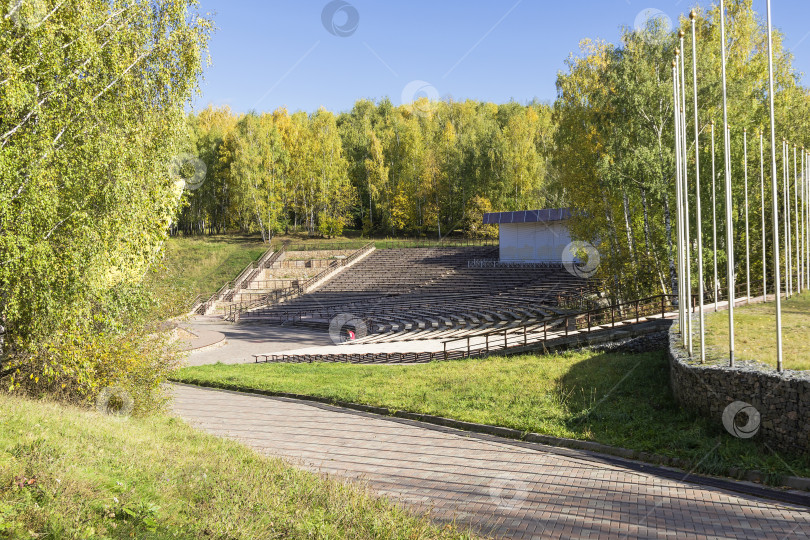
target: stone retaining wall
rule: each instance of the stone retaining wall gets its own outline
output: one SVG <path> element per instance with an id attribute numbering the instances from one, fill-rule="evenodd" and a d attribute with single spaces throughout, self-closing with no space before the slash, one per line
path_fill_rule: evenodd
<path id="1" fill-rule="evenodd" d="M 773 449 L 787 452 L 810 454 L 810 372 L 785 371 L 781 374 L 769 366 L 758 363 L 736 361 L 734 369 L 717 362 L 700 365 L 698 356 L 690 359 L 680 344 L 680 334 L 670 330 L 669 337 L 669 355 L 671 388 L 679 404 L 685 408 L 710 418 L 722 424 L 724 412 L 733 402 L 741 402 L 752 405 L 760 415 L 759 421 L 754 420 L 751 426 L 758 424 L 759 428 L 753 440 L 762 440 Z M 745 425 L 748 415 L 744 412 L 739 412 L 736 419 Z M 734 409 L 729 408 L 726 417 L 732 419 Z"/>
<path id="2" fill-rule="evenodd" d="M 286 251 L 286 259 L 305 260 L 319 260 L 330 259 L 339 256 L 349 256 L 357 250 L 308 250 L 306 251 Z"/>
<path id="3" fill-rule="evenodd" d="M 262 274 L 258 279 L 259 281 L 263 280 L 286 279 L 306 279 L 315 275 L 324 269 L 321 268 L 291 267 L 280 267 L 280 266 L 263 270 Z"/>

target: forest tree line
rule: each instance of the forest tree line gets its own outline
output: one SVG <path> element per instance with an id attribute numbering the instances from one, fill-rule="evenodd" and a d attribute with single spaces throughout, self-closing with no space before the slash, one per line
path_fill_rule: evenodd
<path id="1" fill-rule="evenodd" d="M 672 61 L 680 44 L 676 32 L 683 29 L 685 65 L 687 156 L 689 189 L 692 286 L 696 291 L 698 280 L 696 253 L 697 231 L 702 230 L 706 291 L 726 290 L 726 246 L 723 114 L 722 108 L 720 10 L 716 4 L 707 10 L 696 8 L 698 123 L 702 223 L 696 224 L 696 188 L 691 23 L 685 16 L 670 33 L 654 26 L 643 32 L 625 30 L 619 44 L 584 40 L 579 54 L 569 56 L 566 70 L 557 76 L 558 98 L 554 106 L 556 122 L 554 164 L 560 182 L 565 186 L 566 203 L 575 209 L 574 235 L 599 244 L 602 276 L 615 296 L 633 298 L 676 290 L 675 251 L 675 159 Z M 750 256 L 753 283 L 762 283 L 762 249 L 770 261 L 773 253 L 771 211 L 767 32 L 764 17 L 753 10 L 751 0 L 726 1 L 726 60 L 735 261 L 737 284 L 746 282 L 745 173 L 747 165 Z M 782 215 L 782 137 L 791 143 L 790 181 L 793 185 L 792 145 L 810 147 L 810 98 L 792 65 L 793 55 L 782 47 L 783 35 L 774 31 L 775 108 L 780 220 Z M 764 168 L 766 223 L 766 244 L 762 243 L 759 132 L 764 129 Z M 719 283 L 713 283 L 715 251 Z M 711 230 L 716 215 L 717 244 Z M 744 129 L 747 133 L 748 153 L 744 153 Z M 712 157 L 712 121 L 714 125 L 714 161 Z"/>
<path id="2" fill-rule="evenodd" d="M 480 235 L 483 212 L 495 210 L 523 210 L 556 203 L 547 181 L 554 131 L 551 106 L 536 103 L 499 105 L 474 101 L 419 102 L 395 107 L 387 98 L 378 102 L 359 100 L 350 111 L 336 115 L 323 108 L 312 114 L 279 109 L 271 113 L 235 115 L 227 108 L 208 108 L 189 117 L 191 140 L 189 150 L 205 163 L 206 179 L 199 188 L 185 191 L 186 203 L 174 227 L 185 233 L 218 233 L 234 228 L 244 231 L 260 231 L 265 240 L 280 232 L 301 231 L 328 236 L 339 235 L 345 225 L 368 233 L 442 235 L 458 230 Z"/>
<path id="3" fill-rule="evenodd" d="M 689 171 L 691 209 L 695 203 L 695 181 L 690 21 L 683 17 L 673 31 L 652 24 L 643 30 L 625 29 L 618 44 L 584 40 L 578 53 L 570 55 L 557 78 L 558 95 L 553 105 L 440 101 L 395 106 L 389 101 L 358 101 L 351 111 L 335 115 L 323 109 L 311 114 L 280 109 L 271 114 L 235 115 L 227 109 L 207 109 L 190 117 L 194 152 L 209 166 L 205 186 L 186 195 L 187 203 L 175 228 L 187 233 L 220 232 L 233 228 L 262 231 L 268 240 L 276 231 L 305 230 L 315 234 L 338 234 L 344 225 L 363 229 L 366 233 L 444 235 L 456 229 L 472 235 L 496 233 L 481 226 L 482 213 L 564 206 L 574 209 L 573 235 L 599 246 L 602 276 L 615 296 L 630 297 L 675 290 L 675 178 L 672 62 L 679 44 L 677 29 L 687 31 L 684 47 Z M 733 186 L 734 233 L 738 271 L 745 257 L 743 128 L 748 131 L 748 192 L 752 279 L 762 280 L 762 249 L 770 257 L 770 243 L 762 244 L 759 148 L 758 130 L 769 128 L 767 44 L 764 19 L 752 9 L 751 0 L 727 2 L 727 76 Z M 702 216 L 707 291 L 724 284 L 726 252 L 724 211 L 724 143 L 721 105 L 719 8 L 697 9 L 698 81 Z M 808 95 L 792 65 L 792 55 L 782 47 L 782 36 L 776 31 L 774 42 L 777 136 L 799 145 L 807 144 Z M 693 211 L 690 226 L 693 250 L 698 229 Z M 711 241 L 713 209 L 717 219 L 717 245 Z M 715 157 L 712 169 L 711 122 L 715 121 Z M 721 284 L 712 283 L 715 251 Z M 765 136 L 765 163 L 770 163 L 770 148 Z M 766 218 L 766 238 L 770 238 L 771 222 Z M 766 189 L 766 210 L 770 209 L 770 190 Z M 781 148 L 777 149 L 781 177 Z"/>

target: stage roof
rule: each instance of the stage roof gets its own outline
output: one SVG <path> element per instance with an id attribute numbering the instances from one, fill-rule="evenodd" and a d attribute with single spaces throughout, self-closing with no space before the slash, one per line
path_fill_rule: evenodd
<path id="1" fill-rule="evenodd" d="M 547 209 L 507 212 L 485 213 L 483 217 L 483 224 L 487 225 L 507 223 L 529 223 L 548 222 L 563 221 L 571 218 L 571 213 L 569 208 L 561 208 L 559 209 Z"/>

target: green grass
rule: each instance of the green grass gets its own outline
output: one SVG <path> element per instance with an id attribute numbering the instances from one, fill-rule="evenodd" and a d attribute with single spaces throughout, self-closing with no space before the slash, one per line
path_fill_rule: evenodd
<path id="1" fill-rule="evenodd" d="M 734 438 L 725 431 L 719 421 L 711 422 L 683 411 L 676 404 L 670 390 L 668 364 L 664 352 L 637 355 L 596 353 L 586 351 L 559 355 L 510 357 L 452 361 L 410 366 L 367 366 L 323 363 L 307 364 L 277 364 L 215 365 L 185 368 L 177 372 L 176 379 L 184 382 L 210 384 L 225 387 L 243 387 L 316 396 L 441 416 L 562 437 L 586 440 L 701 462 L 697 470 L 708 473 L 726 474 L 729 468 L 755 469 L 775 475 L 790 474 L 810 475 L 810 463 L 796 456 L 775 455 L 761 444 Z"/>
<path id="2" fill-rule="evenodd" d="M 342 483 L 294 468 L 280 460 L 265 457 L 237 443 L 198 432 L 179 420 L 164 416 L 122 419 L 46 402 L 1 395 L 0 404 L 4 416 L 0 422 L 0 538 L 221 538 L 234 539 L 283 538 L 469 538 L 450 525 L 441 529 L 384 499 L 374 497 L 358 485 Z"/>
<path id="3" fill-rule="evenodd" d="M 734 315 L 735 343 L 735 357 L 742 360 L 755 360 L 776 367 L 776 302 L 760 303 L 735 308 Z M 785 368 L 795 370 L 810 370 L 810 300 L 810 293 L 804 293 L 782 301 L 783 359 Z M 709 314 L 706 318 L 706 345 L 709 356 L 715 358 L 726 358 L 729 338 L 728 311 Z"/>
<path id="4" fill-rule="evenodd" d="M 210 294 L 216 291 L 225 283 L 235 278 L 247 265 L 256 260 L 270 247 L 263 243 L 259 237 L 235 235 L 170 238 L 166 244 L 163 270 L 151 278 L 158 284 L 182 290 L 188 296 L 189 301 L 199 294 Z"/>

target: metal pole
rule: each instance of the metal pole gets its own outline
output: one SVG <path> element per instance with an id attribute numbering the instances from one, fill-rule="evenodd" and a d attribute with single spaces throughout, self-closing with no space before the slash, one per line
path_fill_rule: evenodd
<path id="1" fill-rule="evenodd" d="M 810 287 L 810 181 L 807 177 L 807 170 L 808 164 L 807 153 L 802 147 L 802 154 L 804 158 L 804 165 L 802 168 L 802 186 L 804 189 L 804 254 L 805 285 Z"/>
<path id="2" fill-rule="evenodd" d="M 807 281 L 804 282 L 810 285 L 810 180 L 807 173 L 810 166 L 810 155 L 805 151 L 804 158 L 804 176 L 802 177 L 804 181 L 804 231 L 805 235 L 804 242 L 804 256 L 806 275 Z"/>
<path id="3" fill-rule="evenodd" d="M 800 243 L 799 220 L 798 192 L 799 188 L 797 165 L 797 146 L 794 142 L 793 149 L 793 157 L 794 179 L 793 189 L 794 203 L 794 220 L 795 242 L 795 252 L 796 270 L 795 268 L 796 277 L 797 293 L 801 293 L 802 289 L 801 260 Z"/>
<path id="4" fill-rule="evenodd" d="M 672 64 L 673 70 L 673 80 L 674 90 L 673 94 L 674 104 L 675 153 L 676 159 L 676 198 L 677 232 L 677 246 L 678 268 L 677 274 L 678 293 L 679 323 L 682 339 L 682 343 L 685 348 L 686 345 L 686 334 L 684 330 L 685 325 L 684 312 L 683 271 L 683 252 L 682 248 L 683 236 L 682 232 L 683 228 L 682 197 L 681 166 L 680 133 L 678 87 L 678 75 L 677 60 L 673 60 Z M 676 51 L 676 57 L 680 52 Z"/>
<path id="5" fill-rule="evenodd" d="M 750 281 L 750 243 L 749 232 L 748 185 L 748 174 L 747 151 L 747 129 L 744 129 L 744 177 L 745 199 L 745 216 L 746 238 L 746 272 L 747 298 L 747 302 L 750 303 L 751 294 Z"/>
<path id="6" fill-rule="evenodd" d="M 800 237 L 799 248 L 799 258 L 800 262 L 799 266 L 800 280 L 800 293 L 808 288 L 808 284 L 806 279 L 805 242 L 805 198 L 804 167 L 804 149 L 802 146 L 801 151 L 801 159 L 799 163 L 799 170 L 797 182 L 797 189 L 799 189 L 799 196 L 798 219 L 800 224 L 797 233 Z"/>
<path id="7" fill-rule="evenodd" d="M 801 205 L 802 239 L 802 283 L 806 291 L 810 286 L 810 282 L 807 278 L 807 199 L 806 164 L 805 160 L 806 154 L 802 146 L 802 154 L 801 171 L 799 174 L 799 179 L 801 183 L 801 196 L 799 201 Z"/>
<path id="8" fill-rule="evenodd" d="M 731 177 L 730 164 L 730 150 L 729 145 L 730 141 L 728 121 L 728 116 L 726 82 L 725 10 L 724 1 L 720 0 L 721 36 L 721 64 L 723 107 L 723 112 L 726 142 L 725 147 L 725 176 L 726 198 L 726 228 L 727 268 L 729 327 L 729 366 L 734 367 L 734 301 L 735 289 L 733 237 Z"/>
<path id="9" fill-rule="evenodd" d="M 771 14 L 771 0 L 766 0 L 769 73 L 769 96 L 770 114 L 772 177 L 772 210 L 773 216 L 774 264 L 776 312 L 777 352 L 777 371 L 782 372 L 782 362 L 783 346 L 782 342 L 780 281 L 778 229 L 778 203 L 776 156 L 775 152 L 776 146 L 774 107 L 774 87 L 772 33 Z"/>
<path id="10" fill-rule="evenodd" d="M 681 113 L 680 117 L 681 123 L 683 182 L 683 196 L 684 234 L 685 287 L 686 299 L 686 305 L 688 309 L 686 321 L 687 327 L 687 347 L 689 355 L 693 354 L 692 333 L 692 302 L 691 279 L 691 238 L 689 220 L 688 159 L 687 154 L 688 150 L 686 112 L 685 67 L 686 58 L 684 44 L 685 31 L 679 30 L 680 49 L 683 53 L 680 57 L 680 81 Z"/>
<path id="11" fill-rule="evenodd" d="M 787 234 L 786 241 L 789 265 L 788 267 L 790 287 L 790 292 L 791 296 L 795 294 L 794 269 L 793 252 L 793 245 L 792 241 L 793 235 L 793 228 L 791 220 L 791 208 L 790 199 L 791 195 L 790 174 L 790 141 L 786 139 L 785 148 L 786 161 L 785 164 L 785 217 L 787 224 Z"/>
<path id="12" fill-rule="evenodd" d="M 690 13 L 692 40 L 693 93 L 695 158 L 696 206 L 696 217 L 698 252 L 698 269 L 699 323 L 700 345 L 700 362 L 705 363 L 704 324 L 704 284 L 703 261 L 702 218 L 700 183 L 699 138 L 697 84 L 697 50 L 695 25 L 696 13 L 693 9 Z"/>
<path id="13" fill-rule="evenodd" d="M 807 268 L 806 253 L 806 198 L 805 167 L 805 151 L 802 145 L 801 161 L 799 179 L 801 192 L 800 199 L 800 203 L 801 241 L 801 263 L 800 270 L 801 270 L 803 290 L 808 289 L 808 281 L 806 275 Z"/>
<path id="14" fill-rule="evenodd" d="M 783 184 L 782 188 L 783 194 L 782 200 L 783 208 L 783 230 L 785 249 L 785 266 L 786 293 L 789 298 L 792 293 L 792 279 L 790 263 L 791 254 L 789 236 L 788 201 L 788 192 L 787 188 L 788 176 L 788 158 L 787 141 L 783 138 L 782 150 L 783 152 Z"/>
<path id="15" fill-rule="evenodd" d="M 760 128 L 760 167 L 761 193 L 761 214 L 762 254 L 762 268 L 763 290 L 763 301 L 767 301 L 767 281 L 766 250 L 766 229 L 765 206 L 764 168 L 763 130 Z"/>
<path id="16" fill-rule="evenodd" d="M 715 160 L 715 123 L 712 119 L 711 126 L 711 141 L 712 163 L 712 215 L 713 237 L 713 266 L 714 272 L 713 279 L 714 279 L 712 288 L 714 292 L 714 300 L 715 312 L 718 312 L 718 283 L 717 244 L 717 229 L 716 225 L 717 221 L 716 212 L 716 183 Z"/>

